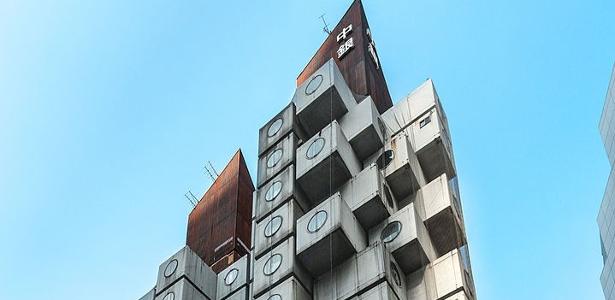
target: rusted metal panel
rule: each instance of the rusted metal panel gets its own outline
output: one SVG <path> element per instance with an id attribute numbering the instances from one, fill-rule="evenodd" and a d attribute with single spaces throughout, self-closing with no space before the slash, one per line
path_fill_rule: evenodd
<path id="1" fill-rule="evenodd" d="M 187 234 L 187 245 L 203 259 L 210 266 L 222 259 L 233 259 L 229 263 L 246 254 L 251 246 L 251 231 L 252 195 L 254 187 L 244 159 L 240 149 L 220 174 L 201 200 L 189 215 Z"/>
<path id="2" fill-rule="evenodd" d="M 353 93 L 360 95 L 356 100 L 361 101 L 367 96 L 371 96 L 379 112 L 382 113 L 392 106 L 392 102 L 374 44 L 370 45 L 372 38 L 368 35 L 369 27 L 361 1 L 355 0 L 348 10 L 297 78 L 297 86 L 299 86 L 333 56 L 343 76 Z M 353 39 L 354 47 L 339 59 L 337 51 L 344 42 L 343 38 L 338 43 L 338 35 L 352 24 L 352 31 L 346 36 Z M 370 48 L 373 52 L 375 59 L 371 55 Z"/>

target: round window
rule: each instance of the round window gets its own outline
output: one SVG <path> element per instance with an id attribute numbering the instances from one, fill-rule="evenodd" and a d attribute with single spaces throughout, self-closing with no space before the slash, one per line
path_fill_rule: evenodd
<path id="1" fill-rule="evenodd" d="M 307 159 L 312 159 L 318 155 L 323 149 L 325 144 L 325 139 L 321 137 L 319 137 L 311 143 L 307 150 L 306 155 Z"/>
<path id="2" fill-rule="evenodd" d="M 169 262 L 165 268 L 164 272 L 164 276 L 168 278 L 169 277 L 174 274 L 178 266 L 178 262 L 177 259 L 174 259 L 170 262 Z"/>
<path id="3" fill-rule="evenodd" d="M 316 232 L 321 229 L 324 225 L 327 219 L 327 212 L 323 210 L 320 210 L 310 218 L 310 219 L 307 226 L 308 231 L 312 233 Z"/>
<path id="4" fill-rule="evenodd" d="M 167 293 L 163 299 L 164 300 L 174 300 L 175 298 L 175 296 L 173 292 L 168 292 L 170 293 Z"/>
<path id="5" fill-rule="evenodd" d="M 396 266 L 392 261 L 390 264 L 390 265 L 392 276 L 394 281 L 397 286 L 401 286 L 401 277 L 398 270 Z"/>
<path id="6" fill-rule="evenodd" d="M 277 294 L 274 294 L 270 296 L 270 298 L 269 296 L 267 300 L 282 300 L 282 299 L 281 295 Z"/>
<path id="7" fill-rule="evenodd" d="M 224 281 L 226 285 L 230 285 L 234 283 L 238 276 L 239 272 L 240 271 L 236 268 L 231 269 L 226 275 L 224 279 Z"/>
<path id="8" fill-rule="evenodd" d="M 275 254 L 268 258 L 268 259 L 265 263 L 263 268 L 263 272 L 266 276 L 270 276 L 271 275 L 277 271 L 281 265 L 282 261 L 282 255 L 278 254 Z"/>
<path id="9" fill-rule="evenodd" d="M 277 165 L 281 159 L 282 157 L 283 151 L 282 149 L 278 149 L 276 150 L 270 154 L 267 160 L 267 167 L 270 168 L 271 168 Z"/>
<path id="10" fill-rule="evenodd" d="M 282 118 L 278 118 L 280 119 L 275 120 L 270 126 L 267 132 L 267 136 L 270 137 L 272 137 L 278 133 L 282 127 L 282 126 L 284 122 Z"/>
<path id="11" fill-rule="evenodd" d="M 264 229 L 264 233 L 265 237 L 270 237 L 272 236 L 280 230 L 282 223 L 282 217 L 278 215 L 278 216 L 273 217 L 266 225 Z"/>
<path id="12" fill-rule="evenodd" d="M 386 150 L 383 154 L 379 156 L 376 162 L 378 168 L 382 170 L 388 166 L 394 158 L 394 152 L 391 150 Z"/>
<path id="13" fill-rule="evenodd" d="M 310 95 L 314 93 L 319 88 L 323 81 L 323 76 L 319 74 L 319 75 L 316 76 L 312 78 L 306 87 L 305 90 L 306 95 Z"/>
<path id="14" fill-rule="evenodd" d="M 381 235 L 381 239 L 384 243 L 388 243 L 392 241 L 397 238 L 397 237 L 401 231 L 402 227 L 402 225 L 399 221 L 395 221 L 386 225 L 384 229 L 382 230 Z"/>
<path id="15" fill-rule="evenodd" d="M 280 194 L 282 187 L 282 182 L 278 181 L 276 181 L 269 187 L 265 195 L 265 200 L 268 202 L 272 201 Z"/>

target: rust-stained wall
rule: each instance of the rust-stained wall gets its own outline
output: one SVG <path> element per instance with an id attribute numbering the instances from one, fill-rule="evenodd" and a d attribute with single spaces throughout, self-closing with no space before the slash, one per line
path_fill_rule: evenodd
<path id="1" fill-rule="evenodd" d="M 210 266 L 216 264 L 217 273 L 237 259 L 246 254 L 251 246 L 251 231 L 252 195 L 254 187 L 243 156 L 240 149 L 220 174 L 212 185 L 189 215 L 187 234 L 187 245 L 194 251 Z"/>
<path id="2" fill-rule="evenodd" d="M 382 113 L 392 106 L 392 102 L 382 70 L 383 67 L 377 68 L 368 51 L 369 39 L 367 35 L 368 24 L 361 1 L 357 0 L 353 3 L 310 61 L 299 75 L 297 79 L 297 87 L 305 81 L 319 68 L 333 56 L 344 78 L 352 91 L 356 94 L 364 96 L 371 95 L 379 112 Z M 353 38 L 355 48 L 351 50 L 339 60 L 336 52 L 341 44 L 337 42 L 337 35 L 350 24 L 353 24 L 353 29 L 349 36 Z"/>

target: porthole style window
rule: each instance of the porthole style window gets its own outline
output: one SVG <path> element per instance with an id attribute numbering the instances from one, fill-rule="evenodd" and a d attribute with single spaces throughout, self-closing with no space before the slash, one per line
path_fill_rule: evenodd
<path id="1" fill-rule="evenodd" d="M 379 156 L 376 162 L 377 165 L 380 170 L 384 169 L 385 168 L 391 163 L 395 156 L 394 152 L 391 150 L 385 150 L 384 153 Z"/>
<path id="2" fill-rule="evenodd" d="M 269 127 L 267 134 L 268 137 L 272 137 L 278 133 L 282 127 L 282 126 L 284 122 L 282 118 L 279 118 L 273 122 Z"/>
<path id="3" fill-rule="evenodd" d="M 271 153 L 267 159 L 267 166 L 268 168 L 272 168 L 277 165 L 280 161 L 282 157 L 283 153 L 283 151 L 282 149 L 278 149 Z"/>
<path id="4" fill-rule="evenodd" d="M 324 225 L 326 222 L 328 216 L 326 211 L 322 210 L 320 210 L 315 214 L 311 217 L 308 223 L 307 228 L 310 233 L 314 233 L 321 229 Z"/>
<path id="5" fill-rule="evenodd" d="M 316 157 L 323 149 L 325 144 L 325 139 L 321 137 L 319 137 L 311 143 L 307 150 L 306 155 L 307 159 L 312 159 Z"/>
<path id="6" fill-rule="evenodd" d="M 264 229 L 264 233 L 265 237 L 270 237 L 277 233 L 280 229 L 282 224 L 283 219 L 280 215 L 273 217 L 266 225 Z"/>
<path id="7" fill-rule="evenodd" d="M 272 201 L 280 194 L 282 187 L 282 182 L 278 181 L 276 181 L 269 187 L 265 195 L 265 199 L 267 202 L 271 202 Z"/>
<path id="8" fill-rule="evenodd" d="M 229 271 L 226 275 L 224 279 L 225 284 L 228 286 L 232 285 L 238 277 L 239 271 L 237 268 L 233 268 L 233 269 Z"/>
<path id="9" fill-rule="evenodd" d="M 173 260 L 169 262 L 165 268 L 164 272 L 164 276 L 168 278 L 169 277 L 174 274 L 178 266 L 178 262 L 177 259 L 173 259 Z"/>
<path id="10" fill-rule="evenodd" d="M 267 260 L 264 265 L 263 270 L 264 275 L 269 276 L 276 272 L 279 268 L 281 266 L 282 260 L 282 255 L 280 254 L 275 254 L 270 257 Z"/>
<path id="11" fill-rule="evenodd" d="M 163 300 L 174 300 L 175 298 L 175 294 L 172 292 L 167 293 L 164 297 Z"/>
<path id="12" fill-rule="evenodd" d="M 396 266 L 393 262 L 390 262 L 390 266 L 392 275 L 394 281 L 397 286 L 401 286 L 401 277 L 398 270 Z"/>
<path id="13" fill-rule="evenodd" d="M 323 81 L 323 76 L 319 74 L 319 75 L 316 76 L 312 78 L 306 87 L 305 90 L 306 95 L 310 95 L 314 93 L 319 88 Z"/>
<path id="14" fill-rule="evenodd" d="M 393 221 L 385 226 L 381 233 L 381 239 L 384 243 L 388 243 L 392 241 L 397 238 L 401 231 L 402 227 L 402 226 L 401 222 L 397 221 Z"/>
<path id="15" fill-rule="evenodd" d="M 269 296 L 267 300 L 282 300 L 282 299 L 281 295 L 277 294 L 274 294 L 270 296 L 270 298 Z"/>

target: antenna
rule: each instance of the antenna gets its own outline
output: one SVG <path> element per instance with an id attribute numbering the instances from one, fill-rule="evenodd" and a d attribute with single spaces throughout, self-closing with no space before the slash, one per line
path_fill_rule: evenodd
<path id="1" fill-rule="evenodd" d="M 198 200 L 193 193 L 189 190 L 184 195 L 192 205 L 195 208 L 199 201 Z"/>
<path id="2" fill-rule="evenodd" d="M 319 18 L 321 19 L 324 25 L 323 27 L 323 31 L 328 34 L 331 34 L 331 32 L 328 27 L 328 25 L 326 21 L 324 16 L 326 15 L 324 14 L 322 14 Z"/>
<path id="3" fill-rule="evenodd" d="M 208 165 L 204 165 L 203 170 L 204 168 L 206 172 L 209 176 L 212 181 L 212 182 L 216 180 L 216 176 L 215 178 L 214 176 L 207 166 Z"/>
<path id="4" fill-rule="evenodd" d="M 217 178 L 219 175 L 212 164 L 211 161 L 208 161 L 208 163 L 213 172 L 216 176 Z"/>

